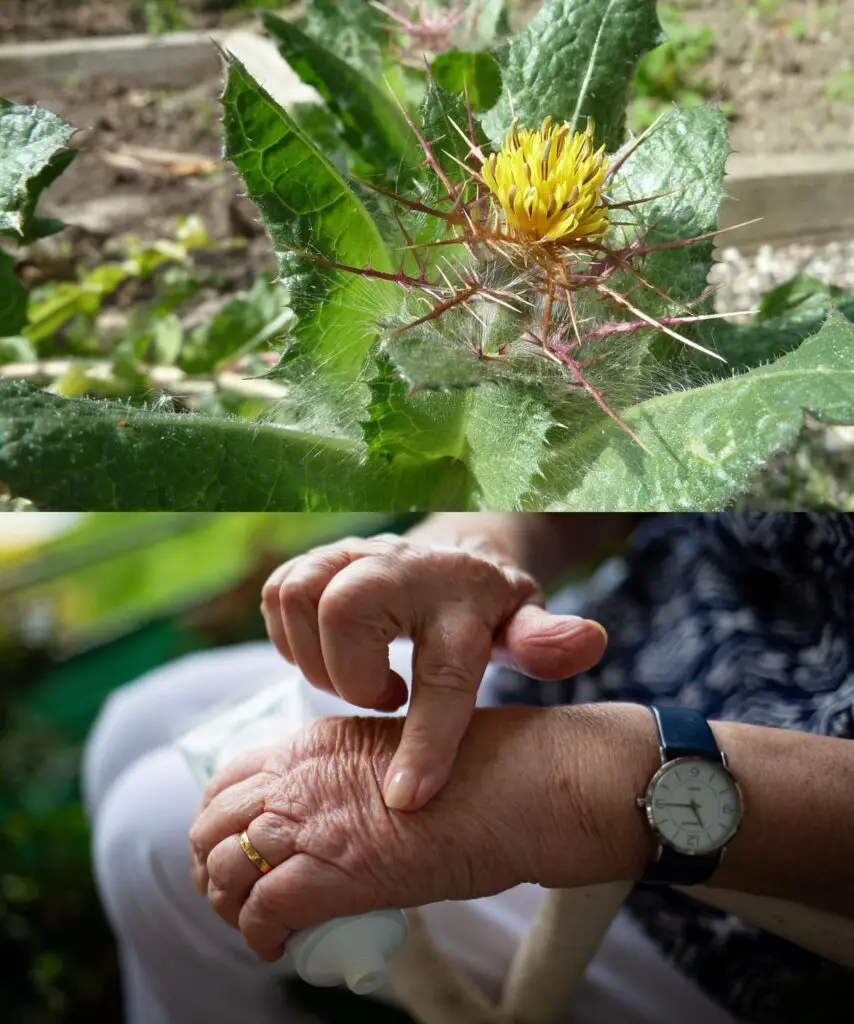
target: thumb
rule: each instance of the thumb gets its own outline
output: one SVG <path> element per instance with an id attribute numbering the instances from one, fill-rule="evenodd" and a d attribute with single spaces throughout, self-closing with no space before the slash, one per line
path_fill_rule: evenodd
<path id="1" fill-rule="evenodd" d="M 555 680 L 569 677 L 588 670 L 602 658 L 607 644 L 607 632 L 599 622 L 571 615 L 555 615 L 536 605 L 526 604 L 519 608 L 506 623 L 495 641 L 499 649 L 495 652 L 499 659 L 511 664 L 527 675 L 544 680 Z"/>

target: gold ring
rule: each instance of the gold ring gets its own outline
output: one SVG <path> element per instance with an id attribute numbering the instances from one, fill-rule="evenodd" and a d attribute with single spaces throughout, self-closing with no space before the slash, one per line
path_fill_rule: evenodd
<path id="1" fill-rule="evenodd" d="M 259 870 L 263 875 L 272 870 L 271 865 L 263 858 L 249 839 L 248 832 L 245 830 L 239 834 L 239 841 L 242 848 L 247 857 Z"/>

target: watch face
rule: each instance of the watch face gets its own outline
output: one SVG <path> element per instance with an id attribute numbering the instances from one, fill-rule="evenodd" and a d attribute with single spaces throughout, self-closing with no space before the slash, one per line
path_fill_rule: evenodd
<path id="1" fill-rule="evenodd" d="M 666 763 L 655 775 L 648 788 L 646 798 L 647 815 L 653 828 L 665 843 L 681 853 L 707 855 L 715 852 L 725 845 L 737 831 L 741 818 L 741 796 L 735 780 L 723 765 L 706 759 L 680 758 Z"/>

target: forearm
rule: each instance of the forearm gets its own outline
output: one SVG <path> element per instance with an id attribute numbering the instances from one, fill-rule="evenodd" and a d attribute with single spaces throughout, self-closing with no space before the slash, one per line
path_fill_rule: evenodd
<path id="1" fill-rule="evenodd" d="M 529 573 L 547 589 L 568 571 L 595 558 L 607 546 L 627 537 L 637 524 L 637 517 L 632 515 L 582 514 L 569 515 L 504 513 L 439 513 L 426 519 L 409 533 L 414 538 L 440 544 L 477 543 Z"/>
<path id="2" fill-rule="evenodd" d="M 710 882 L 712 886 L 793 900 L 854 919 L 854 742 L 846 739 L 744 724 L 713 722 L 712 727 L 721 748 L 729 753 L 731 770 L 742 787 L 745 807 L 743 825 L 731 843 L 722 866 Z"/>
<path id="3" fill-rule="evenodd" d="M 730 843 L 722 865 L 710 882 L 710 886 L 787 899 L 854 919 L 854 741 L 729 722 L 710 723 L 743 794 L 744 816 L 740 831 Z M 585 883 L 605 882 L 639 877 L 656 848 L 652 833 L 635 803 L 659 765 L 657 739 L 651 714 L 638 704 L 601 704 L 554 710 L 562 721 L 555 731 L 565 738 L 557 768 L 555 785 L 556 811 L 556 828 L 562 828 L 566 851 L 572 849 L 572 833 L 578 834 L 579 816 L 588 839 L 582 849 L 589 860 Z M 546 868 L 545 885 L 562 887 L 559 848 Z M 577 868 L 566 866 L 565 883 L 579 885 Z"/>

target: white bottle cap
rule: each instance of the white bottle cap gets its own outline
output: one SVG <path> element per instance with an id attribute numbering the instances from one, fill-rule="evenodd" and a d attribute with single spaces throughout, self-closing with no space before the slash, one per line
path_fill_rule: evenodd
<path id="1" fill-rule="evenodd" d="M 345 984 L 355 994 L 366 995 L 382 987 L 388 979 L 388 960 L 404 943 L 409 928 L 406 918 L 401 910 L 384 910 L 353 917 L 337 918 L 315 927 L 302 930 L 293 935 L 286 944 L 286 951 L 300 977 L 312 985 L 324 987 Z"/>

